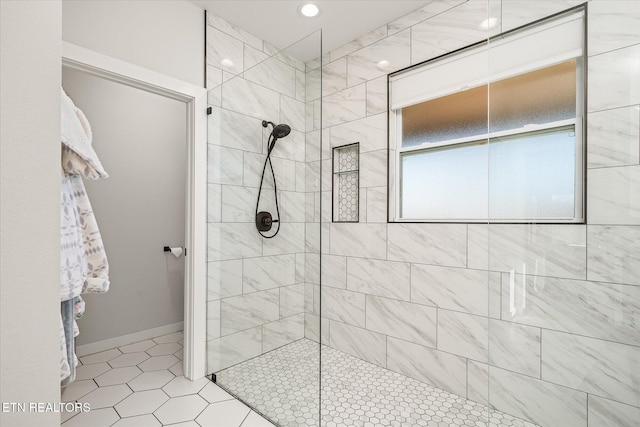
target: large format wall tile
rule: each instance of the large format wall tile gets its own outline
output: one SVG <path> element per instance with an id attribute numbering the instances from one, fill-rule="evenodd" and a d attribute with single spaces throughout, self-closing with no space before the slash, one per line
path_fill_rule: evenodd
<path id="1" fill-rule="evenodd" d="M 348 86 L 353 86 L 390 73 L 406 67 L 410 65 L 410 58 L 411 34 L 410 30 L 404 30 L 391 36 L 385 38 L 373 44 L 356 51 L 347 57 L 348 71 L 347 75 L 348 81 Z M 383 67 L 378 65 L 381 60 L 387 61 L 387 65 Z"/>
<path id="2" fill-rule="evenodd" d="M 234 111 L 260 119 L 271 118 L 271 122 L 279 117 L 279 106 L 280 96 L 277 92 L 241 78 L 233 78 L 225 83 L 222 88 L 222 107 Z"/>
<path id="3" fill-rule="evenodd" d="M 640 3 L 635 1 L 629 1 L 609 0 L 607 1 L 595 1 L 589 3 L 588 18 L 589 34 L 588 41 L 589 55 L 593 55 L 621 48 L 640 43 Z"/>
<path id="4" fill-rule="evenodd" d="M 640 407 L 627 405 L 589 394 L 588 405 L 588 427 L 594 427 L 631 426 L 636 425 L 640 419 Z"/>
<path id="5" fill-rule="evenodd" d="M 323 112 L 322 117 L 324 127 L 330 126 L 358 119 L 366 116 L 366 89 L 365 84 L 361 84 L 324 97 L 322 105 Z"/>
<path id="6" fill-rule="evenodd" d="M 640 226 L 588 226 L 588 259 L 587 263 L 588 269 L 588 280 L 640 285 Z"/>
<path id="7" fill-rule="evenodd" d="M 234 334 L 221 337 L 207 342 L 207 371 L 212 372 L 216 372 L 261 354 L 262 346 L 262 338 L 261 327 L 257 327 Z"/>
<path id="8" fill-rule="evenodd" d="M 207 286 L 208 300 L 212 300 L 229 297 L 242 294 L 242 283 L 243 279 L 242 260 L 236 260 L 212 262 L 207 263 Z"/>
<path id="9" fill-rule="evenodd" d="M 316 284 L 320 284 L 320 254 L 305 253 L 305 282 Z"/>
<path id="10" fill-rule="evenodd" d="M 383 76 L 376 79 L 367 81 L 366 85 L 367 107 L 367 115 L 369 116 L 381 113 L 386 113 L 387 110 L 388 98 L 387 76 Z"/>
<path id="11" fill-rule="evenodd" d="M 239 150 L 261 153 L 263 144 L 263 128 L 260 120 L 246 115 L 220 108 L 213 108 L 212 114 L 208 116 L 208 143 L 236 149 Z"/>
<path id="12" fill-rule="evenodd" d="M 372 44 L 387 37 L 387 26 L 385 25 L 365 34 L 354 40 L 342 46 L 337 48 L 330 52 L 330 61 L 334 61 L 361 48 Z"/>
<path id="13" fill-rule="evenodd" d="M 386 259 L 386 224 L 369 224 L 331 223 L 330 240 L 330 250 L 331 254 L 380 259 Z"/>
<path id="14" fill-rule="evenodd" d="M 640 334 L 638 330 L 640 323 L 640 286 L 634 286 L 533 276 L 511 275 L 504 272 L 502 292 L 502 319 L 533 326 L 624 343 L 640 345 Z"/>
<path id="15" fill-rule="evenodd" d="M 267 352 L 277 348 L 291 343 L 304 337 L 304 314 L 302 313 L 297 315 L 263 325 L 263 344 L 262 353 Z"/>
<path id="16" fill-rule="evenodd" d="M 206 326 L 207 336 L 207 341 L 212 340 L 220 337 L 221 333 L 220 324 L 220 300 L 216 300 L 212 301 L 207 301 L 206 311 L 207 322 Z"/>
<path id="17" fill-rule="evenodd" d="M 369 223 L 385 223 L 387 220 L 387 187 L 371 187 L 366 189 L 366 221 Z"/>
<path id="18" fill-rule="evenodd" d="M 347 289 L 364 293 L 374 295 L 409 301 L 410 297 L 410 265 L 407 263 L 377 260 L 362 258 L 348 258 L 347 263 Z"/>
<path id="19" fill-rule="evenodd" d="M 322 285 L 326 286 L 346 289 L 347 285 L 347 278 L 346 274 L 347 270 L 347 261 L 346 257 L 329 255 L 323 255 L 321 268 L 322 270 Z"/>
<path id="20" fill-rule="evenodd" d="M 343 57 L 324 66 L 322 70 L 322 93 L 324 97 L 347 88 L 347 58 Z M 309 100 L 317 98 L 317 97 L 313 91 L 310 98 L 306 98 Z M 319 84 L 315 83 L 315 79 L 310 82 L 315 85 L 317 91 L 319 88 Z M 319 69 L 315 70 L 315 72 L 319 74 Z M 313 74 L 314 72 L 309 73 Z"/>
<path id="21" fill-rule="evenodd" d="M 502 1 L 492 0 L 495 6 L 501 6 L 502 20 L 502 27 L 501 31 L 507 31 L 530 23 L 568 9 L 587 1 L 585 0 L 557 0 L 549 1 L 527 0 L 506 0 Z M 495 8 L 491 12 L 496 13 Z"/>
<path id="22" fill-rule="evenodd" d="M 257 188 L 260 186 L 262 169 L 267 155 L 248 152 L 244 152 L 244 156 L 243 158 L 244 162 L 242 172 L 243 179 L 242 181 L 244 186 Z M 264 179 L 262 186 L 263 191 L 273 188 L 273 181 L 270 173 L 265 172 Z"/>
<path id="23" fill-rule="evenodd" d="M 386 339 L 384 335 L 335 321 L 331 321 L 330 326 L 330 346 L 339 350 L 380 366 L 386 367 Z"/>
<path id="24" fill-rule="evenodd" d="M 640 164 L 640 116 L 637 105 L 591 113 L 588 116 L 587 130 L 588 134 L 587 149 L 588 147 L 587 160 L 589 168 L 634 165 Z"/>
<path id="25" fill-rule="evenodd" d="M 540 377 L 540 329 L 538 328 L 490 319 L 489 324 L 489 364 L 516 372 L 538 378 Z"/>
<path id="26" fill-rule="evenodd" d="M 370 330 L 418 344 L 436 348 L 436 308 L 367 295 L 366 300 L 366 328 Z"/>
<path id="27" fill-rule="evenodd" d="M 220 184 L 207 184 L 207 222 L 220 222 L 222 217 L 221 212 L 221 205 L 222 189 Z"/>
<path id="28" fill-rule="evenodd" d="M 360 154 L 359 174 L 360 184 L 360 188 L 385 186 L 387 183 L 387 150 L 379 150 L 377 151 L 369 152 Z"/>
<path id="29" fill-rule="evenodd" d="M 255 222 L 255 202 L 258 192 L 256 188 L 245 187 L 226 185 L 222 185 L 222 222 L 233 222 L 237 223 L 242 222 Z"/>
<path id="30" fill-rule="evenodd" d="M 262 244 L 260 235 L 256 232 L 255 225 L 251 223 L 208 223 L 208 261 L 216 261 L 232 259 L 238 259 L 244 257 L 253 257 L 262 255 Z"/>
<path id="31" fill-rule="evenodd" d="M 640 57 L 640 44 L 594 56 L 589 58 L 588 105 L 589 111 L 596 111 L 632 105 L 640 104 L 640 85 L 638 77 L 640 73 L 640 63 L 633 59 Z"/>
<path id="32" fill-rule="evenodd" d="M 365 295 L 361 293 L 353 292 L 345 290 L 327 287 L 323 289 L 321 294 L 322 302 L 322 315 L 330 319 L 365 328 Z"/>
<path id="33" fill-rule="evenodd" d="M 361 153 L 372 151 L 382 150 L 386 148 L 387 144 L 386 132 L 387 126 L 386 114 L 376 114 L 378 115 L 368 117 L 331 127 L 330 129 L 331 147 L 343 146 L 357 142 L 360 144 L 359 148 Z M 386 166 L 384 172 L 386 175 Z M 322 144 L 326 144 L 325 140 Z"/>
<path id="34" fill-rule="evenodd" d="M 467 393 L 466 395 L 467 399 L 480 403 L 484 405 L 488 405 L 489 386 L 489 368 L 487 364 L 482 363 L 467 359 Z"/>
<path id="35" fill-rule="evenodd" d="M 547 330 L 543 330 L 542 337 L 542 379 L 628 404 L 637 405 L 640 401 L 640 347 L 621 344 Z"/>
<path id="36" fill-rule="evenodd" d="M 462 267 L 466 267 L 467 233 L 467 226 L 463 224 L 388 224 L 388 259 L 418 263 Z"/>
<path id="37" fill-rule="evenodd" d="M 243 42 L 213 27 L 208 25 L 206 29 L 207 44 L 206 48 L 207 64 L 219 68 L 224 68 L 225 71 L 235 74 L 243 73 L 244 65 Z"/>
<path id="38" fill-rule="evenodd" d="M 295 253 L 300 253 L 305 251 L 305 223 L 281 223 L 281 228 L 277 236 L 272 239 L 263 239 L 264 255 L 275 255 Z M 253 224 L 255 230 L 255 225 Z"/>
<path id="39" fill-rule="evenodd" d="M 587 196 L 587 203 L 589 207 L 588 224 L 621 224 L 640 225 L 640 166 L 625 166 L 623 167 L 613 167 L 590 170 L 588 175 Z"/>
<path id="40" fill-rule="evenodd" d="M 211 13 L 207 13 L 206 18 L 207 24 L 251 46 L 256 49 L 263 50 L 263 41 L 244 30 L 215 15 Z"/>
<path id="41" fill-rule="evenodd" d="M 411 63 L 415 64 L 458 49 L 486 39 L 490 34 L 499 31 L 497 27 L 492 31 L 481 28 L 481 23 L 488 17 L 487 2 L 481 1 L 469 1 L 415 25 L 411 29 Z"/>
<path id="42" fill-rule="evenodd" d="M 280 317 L 283 318 L 293 316 L 304 312 L 304 284 L 297 284 L 280 288 Z"/>
<path id="43" fill-rule="evenodd" d="M 207 179 L 209 183 L 220 184 L 238 185 L 242 181 L 243 173 L 243 151 L 228 148 L 210 144 L 208 144 L 208 177 Z"/>
<path id="44" fill-rule="evenodd" d="M 396 33 L 409 27 L 417 24 L 460 4 L 466 0 L 439 0 L 437 1 L 432 1 L 423 7 L 400 18 L 388 24 L 388 34 L 391 35 Z"/>
<path id="45" fill-rule="evenodd" d="M 223 299 L 221 303 L 221 332 L 223 336 L 261 325 L 279 319 L 279 289 L 273 289 L 266 291 L 256 292 L 239 296 Z"/>
<path id="46" fill-rule="evenodd" d="M 477 361 L 486 363 L 488 359 L 488 349 L 489 341 L 488 318 L 484 317 L 445 310 L 438 310 L 437 335 L 437 343 L 438 349 L 444 351 L 472 359 Z"/>
<path id="47" fill-rule="evenodd" d="M 583 279 L 586 275 L 586 233 L 584 225 L 532 225 L 494 224 L 489 226 L 483 225 L 469 225 L 469 268 L 487 269 L 499 271 L 511 271 L 528 274 Z"/>
<path id="48" fill-rule="evenodd" d="M 269 55 L 265 53 L 261 50 L 255 48 L 251 46 L 245 45 L 244 48 L 244 67 L 245 71 L 251 71 L 252 68 L 257 65 L 269 58 Z"/>
<path id="49" fill-rule="evenodd" d="M 490 404 L 499 410 L 533 422 L 541 426 L 550 427 L 585 427 L 587 423 L 587 394 L 572 389 L 494 367 L 489 367 L 489 394 Z"/>
<path id="50" fill-rule="evenodd" d="M 265 290 L 282 286 L 291 285 L 295 283 L 295 255 L 289 254 L 290 255 L 272 256 L 268 256 L 253 258 L 245 258 L 243 261 L 243 288 L 245 293 Z"/>
<path id="51" fill-rule="evenodd" d="M 306 134 L 302 131 L 292 129 L 291 133 L 286 137 L 275 145 L 271 155 L 274 158 L 281 158 L 298 162 L 304 164 L 305 160 L 305 142 Z M 264 142 L 264 151 L 267 152 L 266 141 L 271 131 L 271 127 L 267 128 L 263 128 Z"/>
<path id="52" fill-rule="evenodd" d="M 279 200 L 280 214 L 283 222 L 296 223 L 304 223 L 306 218 L 305 211 L 306 194 L 304 193 L 283 191 L 279 193 Z M 319 228 L 318 224 L 315 228 Z"/>
<path id="53" fill-rule="evenodd" d="M 320 317 L 309 312 L 305 312 L 305 338 L 309 339 L 315 342 L 320 342 Z M 328 341 L 322 343 L 328 346 Z M 328 319 L 325 323 L 329 323 Z"/>
<path id="54" fill-rule="evenodd" d="M 271 57 L 262 61 L 247 69 L 243 75 L 245 79 L 276 91 L 289 97 L 295 98 L 296 92 L 296 78 L 295 69 L 275 57 Z"/>
<path id="55" fill-rule="evenodd" d="M 461 357 L 430 348 L 389 337 L 387 349 L 387 368 L 391 370 L 462 396 L 466 395 L 466 361 Z M 333 324 L 331 332 L 333 335 Z"/>
<path id="56" fill-rule="evenodd" d="M 488 302 L 489 282 L 500 282 L 500 273 L 468 269 L 412 264 L 411 271 L 411 301 L 446 309 L 484 316 L 488 316 Z"/>
<path id="57" fill-rule="evenodd" d="M 280 122 L 287 124 L 293 129 L 302 132 L 304 132 L 306 128 L 305 117 L 305 106 L 304 102 L 296 100 L 294 98 L 282 95 L 280 101 L 281 112 L 280 117 Z M 287 140 L 280 141 L 281 145 Z"/>

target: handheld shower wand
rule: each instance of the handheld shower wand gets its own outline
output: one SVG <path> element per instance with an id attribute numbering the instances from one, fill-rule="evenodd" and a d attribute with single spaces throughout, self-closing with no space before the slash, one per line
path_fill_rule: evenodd
<path id="1" fill-rule="evenodd" d="M 275 175 L 270 157 L 271 153 L 275 147 L 276 141 L 280 138 L 286 137 L 291 131 L 290 125 L 282 124 L 276 125 L 272 122 L 268 121 L 262 121 L 262 126 L 266 128 L 269 124 L 273 128 L 267 140 L 267 154 L 263 168 L 256 205 L 255 222 L 258 231 L 264 238 L 272 238 L 276 236 L 280 229 L 280 216 L 277 189 L 277 184 Z M 259 211 L 258 208 L 267 164 L 268 162 L 273 179 L 275 200 L 277 219 L 273 218 L 270 212 L 264 211 Z M 262 233 L 271 230 L 273 223 L 277 223 L 277 229 L 273 235 L 266 235 Z"/>

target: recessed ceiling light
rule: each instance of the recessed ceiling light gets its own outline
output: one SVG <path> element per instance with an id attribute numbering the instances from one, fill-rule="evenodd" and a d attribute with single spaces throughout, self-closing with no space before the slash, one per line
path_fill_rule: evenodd
<path id="1" fill-rule="evenodd" d="M 234 64 L 233 61 L 227 58 L 225 58 L 220 61 L 221 65 L 225 66 L 226 67 L 233 67 Z"/>
<path id="2" fill-rule="evenodd" d="M 497 26 L 499 20 L 495 17 L 488 17 L 487 19 L 483 20 L 480 24 L 480 28 L 486 30 L 491 29 Z"/>
<path id="3" fill-rule="evenodd" d="M 320 11 L 318 6 L 317 5 L 313 3 L 307 2 L 300 7 L 299 12 L 306 17 L 314 17 L 318 15 Z"/>
<path id="4" fill-rule="evenodd" d="M 383 70 L 387 69 L 388 66 L 389 68 L 390 62 L 386 60 L 381 60 L 377 63 L 377 67 L 379 70 Z"/>

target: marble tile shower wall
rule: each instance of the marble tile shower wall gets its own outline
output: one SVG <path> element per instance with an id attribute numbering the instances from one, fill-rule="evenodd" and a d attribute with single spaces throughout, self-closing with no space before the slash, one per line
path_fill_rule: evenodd
<path id="1" fill-rule="evenodd" d="M 307 183 L 305 150 L 306 132 L 306 73 L 305 64 L 212 14 L 207 14 L 207 85 L 210 90 L 208 102 L 214 112 L 208 117 L 208 258 L 207 348 L 208 372 L 218 371 L 304 337 L 305 314 L 304 299 L 306 250 L 315 233 L 306 224 Z M 276 176 L 282 224 L 278 236 L 272 239 L 262 239 L 255 229 L 254 214 L 263 163 L 266 155 L 266 140 L 270 130 L 261 126 L 262 120 L 290 124 L 292 133 L 277 144 L 271 156 Z M 267 174 L 261 200 L 261 208 L 275 213 L 272 178 Z"/>
<path id="2" fill-rule="evenodd" d="M 640 418 L 640 1 L 590 1 L 588 7 L 587 225 L 438 224 L 387 223 L 387 74 L 484 39 L 487 34 L 478 25 L 489 15 L 502 17 L 492 34 L 511 29 L 582 3 L 578 1 L 449 0 L 434 2 L 327 54 L 323 69 L 322 158 L 306 158 L 316 171 L 323 165 L 322 220 L 322 331 L 314 331 L 315 338 L 341 351 L 436 386 L 544 426 L 635 426 Z M 360 141 L 360 223 L 331 223 L 331 147 Z M 318 288 L 306 297 L 315 316 L 321 314 Z M 376 65 L 384 58 L 391 64 L 383 71 Z M 306 111 L 316 125 L 320 118 Z"/>

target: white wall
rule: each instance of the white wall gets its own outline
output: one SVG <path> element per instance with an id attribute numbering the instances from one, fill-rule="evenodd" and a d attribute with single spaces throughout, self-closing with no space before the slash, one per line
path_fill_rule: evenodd
<path id="1" fill-rule="evenodd" d="M 107 80 L 76 70 L 64 68 L 62 75 L 65 90 L 87 117 L 92 127 L 94 147 L 110 177 L 98 181 L 84 180 L 101 233 L 109 261 L 111 286 L 107 293 L 96 295 L 82 295 L 86 302 L 86 313 L 78 322 L 80 334 L 76 341 L 77 345 L 85 345 L 182 322 L 184 299 L 184 257 L 177 258 L 162 251 L 164 245 L 184 246 L 185 238 L 187 125 L 185 103 Z"/>
<path id="2" fill-rule="evenodd" d="M 59 374 L 60 364 L 59 334 L 60 162 L 60 99 L 59 88 L 60 74 L 61 6 L 59 1 L 32 2 L 3 0 L 0 4 L 0 49 L 1 151 L 0 278 L 0 340 L 1 344 L 0 397 L 1 402 L 59 402 Z M 39 425 L 56 425 L 59 421 L 59 413 L 7 413 L 1 412 L 0 425 L 16 427 Z"/>
<path id="3" fill-rule="evenodd" d="M 86 1 L 66 0 L 62 2 L 63 26 L 62 34 L 63 40 L 185 81 L 200 86 L 204 86 L 204 12 L 199 8 L 185 1 L 104 1 L 98 0 Z"/>

